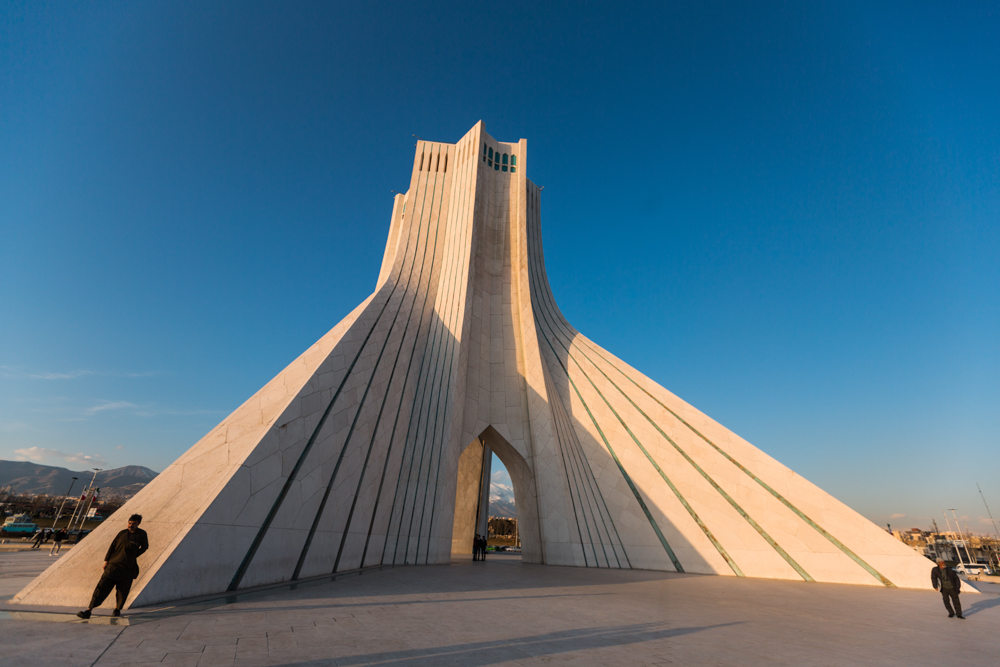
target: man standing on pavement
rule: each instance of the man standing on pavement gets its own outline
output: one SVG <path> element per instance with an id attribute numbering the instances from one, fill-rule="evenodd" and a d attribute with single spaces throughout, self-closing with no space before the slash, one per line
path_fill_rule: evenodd
<path id="1" fill-rule="evenodd" d="M 961 581 L 955 571 L 946 567 L 945 561 L 937 560 L 937 567 L 933 568 L 931 574 L 932 584 L 935 590 L 940 590 L 949 618 L 956 616 L 960 619 L 965 619 L 959 598 Z M 952 603 L 955 605 L 953 610 Z"/>
<path id="2" fill-rule="evenodd" d="M 96 586 L 88 608 L 76 614 L 81 618 L 90 618 L 93 609 L 101 605 L 110 593 L 112 589 L 116 589 L 116 605 L 111 616 L 119 616 L 129 594 L 133 580 L 138 577 L 139 571 L 137 557 L 143 554 L 149 547 L 147 533 L 138 527 L 142 519 L 141 515 L 134 514 L 128 519 L 127 529 L 120 531 L 111 544 L 105 558 L 103 575 Z"/>
<path id="3" fill-rule="evenodd" d="M 50 551 L 50 556 L 54 555 L 58 555 L 62 545 L 62 541 L 63 541 L 67 534 L 63 529 L 59 529 L 54 532 L 53 537 L 53 545 Z"/>
<path id="4" fill-rule="evenodd" d="M 30 549 L 38 549 L 45 540 L 45 533 L 44 529 L 38 531 L 34 537 L 34 541 L 33 545 Z"/>

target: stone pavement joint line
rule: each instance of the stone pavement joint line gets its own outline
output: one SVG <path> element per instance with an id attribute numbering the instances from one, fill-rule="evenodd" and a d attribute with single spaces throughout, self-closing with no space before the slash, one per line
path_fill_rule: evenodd
<path id="1" fill-rule="evenodd" d="M 13 601 L 26 607 L 85 605 L 100 574 L 103 552 L 126 515 L 140 513 L 150 542 L 126 607 L 139 608 L 384 565 L 437 565 L 470 553 L 489 505 L 480 502 L 480 482 L 495 452 L 511 476 L 524 562 L 597 570 L 626 569 L 922 589 L 931 587 L 924 558 L 848 507 L 580 334 L 560 312 L 547 279 L 541 239 L 541 188 L 528 179 L 527 141 L 498 142 L 478 123 L 455 143 L 418 140 L 408 189 L 394 198 L 380 271 L 372 295 L 188 450 L 91 535 L 18 592 Z"/>

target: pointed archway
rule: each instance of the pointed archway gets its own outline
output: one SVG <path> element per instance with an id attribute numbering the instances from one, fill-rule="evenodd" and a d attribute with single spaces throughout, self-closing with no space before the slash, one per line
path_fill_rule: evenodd
<path id="1" fill-rule="evenodd" d="M 495 453 L 506 468 L 511 478 L 518 518 L 518 528 L 524 562 L 543 563 L 538 524 L 537 499 L 535 495 L 535 483 L 530 467 L 518 451 L 493 427 L 489 426 L 462 452 L 458 464 L 455 507 L 452 542 L 452 555 L 466 555 L 472 553 L 472 539 L 476 533 L 486 533 L 485 528 L 480 525 L 487 513 L 490 461 L 491 453 Z"/>

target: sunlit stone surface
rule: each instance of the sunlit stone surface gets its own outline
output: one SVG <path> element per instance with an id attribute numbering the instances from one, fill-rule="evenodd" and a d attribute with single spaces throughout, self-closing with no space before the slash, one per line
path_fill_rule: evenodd
<path id="1" fill-rule="evenodd" d="M 546 280 L 540 232 L 540 189 L 526 178 L 527 142 L 498 143 L 478 124 L 455 144 L 418 141 L 409 190 L 395 199 L 383 263 L 374 294 L 175 462 L 98 530 L 18 594 L 19 603 L 85 606 L 99 574 L 104 552 L 125 515 L 142 513 L 151 544 L 129 602 L 136 606 L 383 564 L 434 564 L 471 551 L 484 444 L 500 457 L 513 479 L 524 561 L 591 568 L 623 568 L 928 589 L 930 563 L 881 529 L 578 333 L 561 315 Z"/>

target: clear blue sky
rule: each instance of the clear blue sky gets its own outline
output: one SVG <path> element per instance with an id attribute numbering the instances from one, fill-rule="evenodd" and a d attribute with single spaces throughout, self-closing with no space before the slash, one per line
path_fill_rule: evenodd
<path id="1" fill-rule="evenodd" d="M 161 470 L 365 298 L 375 284 L 391 210 L 391 191 L 407 188 L 414 135 L 454 142 L 480 118 L 498 140 L 529 139 L 528 177 L 544 187 L 543 231 L 552 289 L 569 319 L 591 338 L 870 518 L 899 527 L 924 526 L 945 507 L 957 507 L 974 529 L 984 530 L 977 480 L 1000 511 L 1000 14 L 995 3 L 788 3 L 502 3 L 500 10 L 467 3 L 214 3 L 6 2 L 0 10 L 0 458 L 27 457 L 75 468 L 140 464 Z"/>

